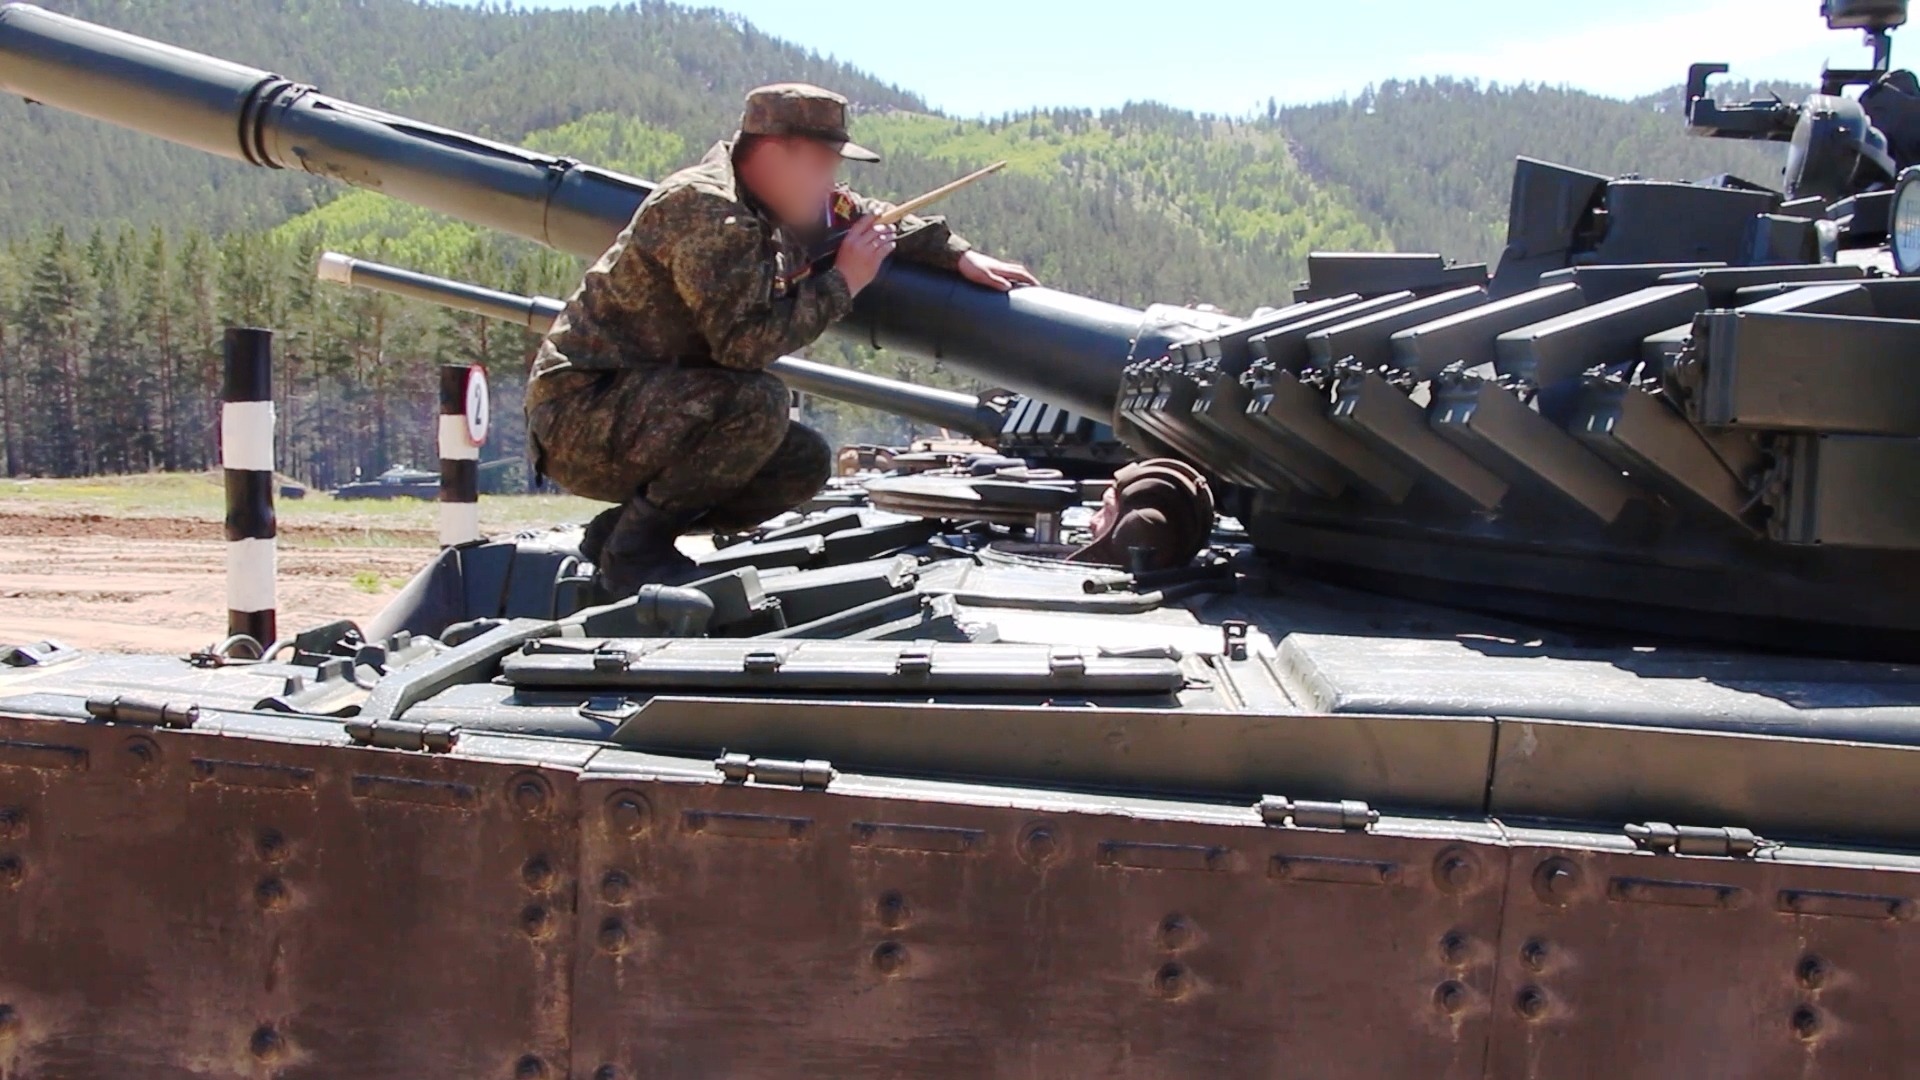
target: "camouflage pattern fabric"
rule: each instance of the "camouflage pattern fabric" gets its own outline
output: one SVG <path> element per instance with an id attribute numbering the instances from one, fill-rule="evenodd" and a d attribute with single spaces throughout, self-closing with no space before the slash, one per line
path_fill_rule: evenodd
<path id="1" fill-rule="evenodd" d="M 660 509 L 675 512 L 707 511 L 700 524 L 715 529 L 745 529 L 806 501 L 825 483 L 832 466 L 831 448 L 815 432 L 788 419 L 788 388 L 773 374 L 723 369 L 641 365 L 615 371 L 559 371 L 535 379 L 529 388 L 527 415 L 538 467 L 569 493 L 618 504 L 640 494 Z"/>
<path id="2" fill-rule="evenodd" d="M 851 141 L 847 120 L 848 100 L 843 96 L 810 84 L 782 83 L 757 88 L 748 94 L 740 126 L 741 133 L 763 135 L 809 137 L 836 146 L 843 157 L 854 160 L 873 162 L 881 160 L 878 154 Z"/>
<path id="3" fill-rule="evenodd" d="M 803 348 L 852 309 L 848 286 L 838 270 L 807 274 L 805 240 L 777 228 L 736 183 L 729 142 L 716 145 L 699 165 L 675 174 L 658 187 L 606 254 L 590 270 L 536 356 L 527 395 L 527 415 L 538 467 L 568 492 L 616 503 L 641 494 L 665 510 L 709 509 L 712 526 L 745 528 L 811 497 L 830 471 L 830 455 L 819 436 L 789 423 L 786 386 L 762 369 L 780 356 Z M 951 270 L 969 246 L 937 219 L 906 219 L 895 256 Z M 883 213 L 890 204 L 861 198 L 865 213 Z M 735 520 L 764 509 L 760 519 Z"/>

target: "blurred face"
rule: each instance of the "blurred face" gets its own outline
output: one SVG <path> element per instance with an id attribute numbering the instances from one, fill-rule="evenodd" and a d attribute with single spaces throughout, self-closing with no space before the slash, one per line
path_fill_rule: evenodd
<path id="1" fill-rule="evenodd" d="M 816 140 L 801 138 L 768 138 L 759 140 L 739 166 L 741 175 L 756 197 L 786 226 L 798 229 L 822 226 L 842 161 L 837 148 Z"/>

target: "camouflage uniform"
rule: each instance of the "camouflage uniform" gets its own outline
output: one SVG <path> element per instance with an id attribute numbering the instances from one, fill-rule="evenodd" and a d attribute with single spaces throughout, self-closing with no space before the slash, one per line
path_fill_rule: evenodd
<path id="1" fill-rule="evenodd" d="M 788 391 L 765 367 L 783 354 L 802 349 L 852 309 L 847 281 L 837 270 L 808 274 L 806 247 L 779 227 L 736 179 L 730 142 L 721 142 L 701 162 L 661 182 L 608 252 L 591 268 L 537 355 L 527 395 L 528 424 L 538 468 L 571 493 L 614 503 L 641 496 L 654 506 L 718 529 L 746 528 L 811 498 L 831 472 L 831 452 L 818 434 L 788 419 Z M 969 247 L 938 218 L 903 220 L 895 255 L 950 270 Z M 869 215 L 891 209 L 887 203 L 853 197 L 856 209 Z M 754 121 L 754 98 L 743 129 Z"/>

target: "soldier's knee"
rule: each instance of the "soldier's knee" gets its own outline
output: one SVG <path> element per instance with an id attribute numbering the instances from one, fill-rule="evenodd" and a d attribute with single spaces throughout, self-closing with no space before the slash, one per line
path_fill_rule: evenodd
<path id="1" fill-rule="evenodd" d="M 759 419 L 784 434 L 784 426 L 789 414 L 790 393 L 786 384 L 775 375 L 765 372 L 754 372 L 743 375 L 737 386 L 733 406 L 737 413 Z"/>
<path id="2" fill-rule="evenodd" d="M 782 450 L 790 455 L 794 463 L 793 470 L 808 495 L 824 486 L 832 473 L 834 461 L 833 451 L 824 438 L 812 429 L 798 423 L 791 423 Z"/>

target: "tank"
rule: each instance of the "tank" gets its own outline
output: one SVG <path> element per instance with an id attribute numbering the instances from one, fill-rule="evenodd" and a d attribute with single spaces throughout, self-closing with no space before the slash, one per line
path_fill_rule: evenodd
<path id="1" fill-rule="evenodd" d="M 1920 204 L 1904 208 L 1917 83 L 1878 51 L 1872 70 L 1831 72 L 1809 102 L 1718 103 L 1694 67 L 1686 121 L 1697 134 L 1783 142 L 1779 187 L 1728 177 L 1689 183 L 1596 175 L 1524 158 L 1516 166 L 1507 249 L 1493 268 L 1421 254 L 1322 254 L 1282 306 L 1245 320 L 1126 308 L 1043 289 L 1003 296 L 895 266 L 845 330 L 1016 389 L 1001 434 L 1099 422 L 1142 459 L 1104 483 L 999 461 L 867 480 L 850 504 L 782 519 L 701 556 L 703 580 L 597 597 L 573 528 L 447 547 L 382 615 L 179 657 L 99 654 L 39 641 L 0 654 L 0 1065 L 17 1075 L 724 1076 L 1900 1077 L 1920 1052 L 1907 970 L 1920 961 L 1920 607 L 1919 280 L 1900 273 Z M 645 183 L 362 109 L 260 72 L 16 5 L 0 8 L 0 88 L 267 167 L 304 167 L 590 257 L 625 223 Z M 1173 566 L 1148 544 L 1105 563 L 1065 557 L 1112 522 L 1092 509 L 1147 476 L 1189 475 L 1205 549 Z M 1830 5 L 1828 14 L 1885 42 L 1896 4 Z M 494 294 L 511 319 L 533 319 L 535 301 Z"/>

